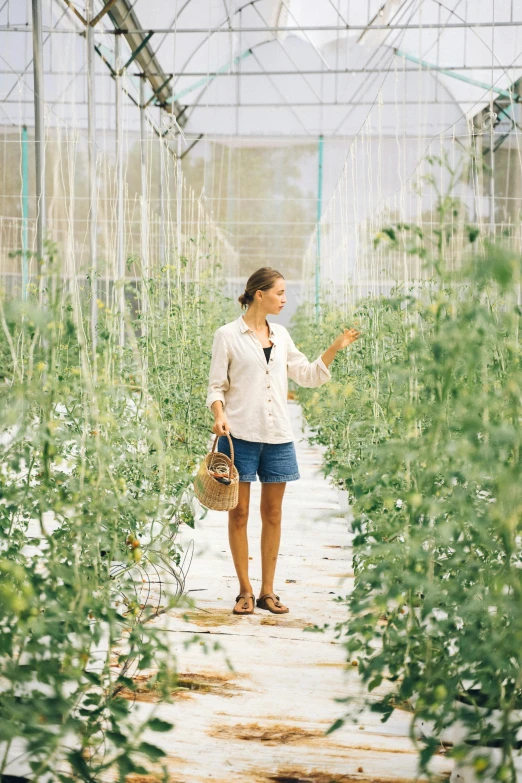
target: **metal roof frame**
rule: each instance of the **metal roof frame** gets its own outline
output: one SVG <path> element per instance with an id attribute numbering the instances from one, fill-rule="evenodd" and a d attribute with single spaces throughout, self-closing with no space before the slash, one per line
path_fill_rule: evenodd
<path id="1" fill-rule="evenodd" d="M 310 32 L 362 32 L 368 29 L 368 25 L 332 25 L 322 26 L 246 27 L 238 27 L 230 28 L 222 26 L 210 29 L 210 33 L 240 33 L 255 32 L 262 33 L 271 32 L 280 34 Z M 372 25 L 371 30 L 390 32 L 397 30 L 444 30 L 469 29 L 470 25 L 466 23 L 440 24 L 433 24 L 411 23 L 412 24 Z M 146 35 L 152 31 L 139 25 L 132 27 L 123 27 L 112 30 L 108 29 L 97 30 L 97 33 L 107 35 L 134 34 L 136 33 Z M 153 32 L 159 34 L 196 34 L 209 33 L 208 27 L 194 28 L 170 28 L 154 28 Z M 473 28 L 484 29 L 522 27 L 522 21 L 512 21 L 502 22 L 477 22 L 472 25 Z M 31 32 L 31 26 L 1 26 L 0 31 L 19 32 Z M 50 28 L 43 26 L 41 32 L 64 33 L 76 33 L 77 29 L 69 28 Z M 117 0 L 117 2 L 126 2 L 126 0 Z"/>
<path id="2" fill-rule="evenodd" d="M 158 31 L 153 30 L 141 31 L 139 20 L 133 8 L 134 3 L 129 0 L 103 0 L 104 6 L 89 24 L 70 0 L 61 0 L 86 27 L 95 27 L 107 13 L 113 25 L 114 30 L 104 29 L 95 29 L 96 34 L 111 33 L 124 36 L 132 54 L 129 60 L 122 66 L 122 70 L 126 69 L 132 62 L 136 62 L 142 70 L 141 74 L 150 84 L 153 94 L 148 103 L 153 100 L 166 111 L 180 117 L 180 125 L 183 125 L 182 108 L 173 98 L 173 93 L 170 85 L 173 75 L 165 73 L 150 44 L 151 37 Z M 97 48 L 98 53 L 109 68 L 113 77 L 116 71 Z M 127 19 L 134 30 L 128 30 L 124 29 Z M 61 32 L 64 28 L 57 28 L 53 32 Z"/>
<path id="3" fill-rule="evenodd" d="M 497 68 L 492 63 L 489 84 L 462 74 L 474 68 L 462 64 L 454 69 L 433 64 L 423 59 L 402 51 L 389 38 L 394 31 L 448 31 L 472 28 L 489 30 L 522 27 L 522 20 L 499 21 L 478 21 L 471 24 L 455 14 L 456 21 L 424 23 L 398 17 L 399 7 L 392 20 L 381 23 L 379 13 L 364 25 L 345 23 L 337 7 L 337 20 L 344 23 L 307 26 L 291 23 L 297 20 L 291 15 L 288 25 L 288 15 L 281 12 L 275 26 L 263 16 L 256 4 L 259 0 L 250 0 L 230 14 L 225 1 L 226 16 L 221 12 L 211 25 L 200 25 L 203 20 L 198 16 L 194 18 L 197 26 L 177 26 L 180 14 L 191 0 L 186 0 L 170 27 L 145 28 L 135 12 L 136 0 L 86 0 L 86 17 L 76 7 L 77 0 L 54 0 L 67 8 L 73 16 L 74 30 L 64 27 L 42 28 L 41 14 L 37 27 L 35 15 L 34 26 L 0 27 L 0 30 L 32 32 L 39 51 L 35 54 L 35 126 L 41 125 L 41 119 L 36 123 L 40 88 L 36 86 L 36 72 L 42 77 L 42 32 L 48 29 L 51 34 L 70 33 L 86 36 L 88 71 L 89 185 L 91 212 L 89 213 L 93 281 L 96 278 L 96 199 L 94 193 L 96 135 L 93 56 L 96 51 L 106 65 L 116 83 L 118 95 L 124 91 L 140 110 L 141 180 L 142 180 L 141 209 L 143 215 L 148 201 L 145 123 L 147 120 L 169 149 L 173 134 L 159 126 L 146 110 L 152 104 L 179 122 L 178 131 L 186 127 L 194 111 L 204 102 L 204 109 L 262 108 L 286 109 L 293 114 L 307 137 L 316 139 L 319 132 L 319 149 L 322 149 L 322 132 L 306 128 L 302 119 L 294 109 L 297 107 L 327 106 L 351 107 L 373 106 L 375 101 L 367 101 L 370 83 L 373 90 L 374 77 L 355 81 L 363 83 L 354 85 L 355 92 L 347 100 L 323 101 L 323 93 L 307 76 L 326 77 L 343 72 L 344 74 L 360 73 L 385 75 L 393 71 L 396 56 L 404 58 L 406 62 L 397 69 L 403 73 L 417 72 L 407 63 L 408 60 L 418 66 L 418 70 L 433 72 L 435 78 L 439 74 L 441 89 L 450 94 L 443 76 L 466 82 L 485 91 L 480 105 L 484 105 L 489 93 L 489 105 L 476 113 L 471 122 L 477 136 L 490 136 L 490 149 L 480 142 L 480 155 L 489 155 L 493 168 L 495 152 L 515 127 L 521 129 L 510 114 L 512 106 L 520 101 L 521 80 L 503 89 L 495 86 Z M 374 51 L 385 51 L 380 69 L 374 52 L 361 69 L 332 69 L 307 32 L 337 33 L 337 44 L 342 32 L 385 32 L 383 39 Z M 264 76 L 278 94 L 278 99 L 259 103 L 247 103 L 239 97 L 220 103 L 206 100 L 207 88 L 216 77 Z M 221 67 L 219 61 L 213 63 L 213 71 L 203 73 L 195 65 L 195 53 L 208 44 L 213 35 L 259 33 L 264 40 L 256 40 L 240 54 Z M 150 41 L 157 35 L 200 35 L 202 40 L 189 38 L 190 57 L 187 50 L 183 55 L 184 64 L 175 74 L 164 70 Z M 302 70 L 283 45 L 279 36 L 298 33 L 304 36 L 322 62 L 323 67 Z M 257 55 L 262 46 L 269 43 L 279 46 L 296 69 L 287 71 L 267 69 Z M 287 98 L 279 88 L 274 77 L 284 75 L 302 79 L 308 86 L 316 101 L 299 100 L 299 96 L 292 94 Z M 121 52 L 121 40 L 124 38 L 131 52 L 124 64 L 118 55 L 113 63 L 112 56 L 102 54 L 103 45 L 95 47 L 94 36 L 114 35 L 116 52 Z M 139 99 L 126 92 L 119 77 L 135 62 L 140 69 Z M 45 179 L 42 164 L 37 163 L 38 201 L 43 215 L 45 213 Z M 241 11 L 251 5 L 262 24 L 242 25 Z M 176 153 L 178 170 L 182 159 L 204 136 L 201 132 L 182 153 L 179 133 Z M 433 99 L 408 101 L 405 97 L 402 104 L 442 105 L 449 101 Z M 240 62 L 248 56 L 258 64 L 255 71 L 238 70 Z M 38 223 L 38 254 L 43 258 L 42 245 L 44 222 L 40 219 Z M 194 103 L 180 104 L 180 99 L 188 93 L 199 90 Z M 190 76 L 199 80 L 183 88 L 183 82 L 176 91 L 176 84 L 181 77 Z M 37 157 L 44 137 L 41 128 L 35 127 Z M 234 227 L 249 223 L 249 221 L 220 221 L 223 226 Z M 508 132 L 501 131 L 497 119 L 508 119 Z M 341 130 L 346 118 L 350 116 L 350 111 L 333 130 L 333 137 Z M 317 220 L 303 225 L 317 225 L 320 231 L 320 196 Z M 41 6 L 41 0 L 32 0 L 33 11 Z M 146 80 L 152 91 L 152 95 L 144 94 Z M 281 0 L 280 8 L 290 13 L 285 0 Z M 491 214 L 494 214 L 494 192 L 489 193 L 492 204 Z M 99 24 L 107 16 L 111 25 Z M 286 220 L 282 225 L 301 225 Z M 145 235 L 142 236 L 143 248 L 147 248 Z M 242 51 L 241 39 L 238 48 L 232 51 Z M 93 311 L 93 329 L 95 324 L 96 311 Z M 507 68 L 498 64 L 507 76 Z M 266 225 L 279 225 L 269 220 Z M 468 109 L 468 117 L 476 110 Z M 264 225 L 263 221 L 256 221 L 256 225 Z M 117 145 L 121 155 L 121 141 Z M 181 225 L 181 214 L 176 222 Z M 192 64 L 192 71 L 185 70 Z M 141 257 L 147 257 L 144 249 Z M 78 20 L 84 29 L 79 29 Z M 118 196 L 118 205 L 123 200 Z M 208 131 L 208 125 L 201 130 Z M 97 13 L 93 10 L 96 2 Z M 223 134 L 227 137 L 235 134 Z"/>

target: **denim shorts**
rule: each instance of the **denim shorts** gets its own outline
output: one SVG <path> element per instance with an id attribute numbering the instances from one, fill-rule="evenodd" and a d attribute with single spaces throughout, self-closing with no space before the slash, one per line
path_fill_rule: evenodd
<path id="1" fill-rule="evenodd" d="M 270 483 L 294 481 L 300 478 L 294 445 L 293 441 L 279 444 L 274 444 L 255 442 L 239 439 L 231 435 L 234 449 L 234 463 L 239 473 L 240 482 L 256 482 L 256 472 L 262 483 Z M 230 448 L 227 436 L 220 436 L 216 449 L 230 457 Z"/>

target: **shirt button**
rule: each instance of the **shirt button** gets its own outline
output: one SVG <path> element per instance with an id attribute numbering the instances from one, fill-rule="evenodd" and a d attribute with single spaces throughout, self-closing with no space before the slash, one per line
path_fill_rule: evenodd
<path id="1" fill-rule="evenodd" d="M 267 385 L 268 390 L 270 387 L 271 389 L 270 385 Z"/>
<path id="2" fill-rule="evenodd" d="M 271 402 L 271 399 L 268 399 L 268 402 Z"/>
<path id="3" fill-rule="evenodd" d="M 269 374 L 269 370 L 266 370 L 266 374 Z"/>

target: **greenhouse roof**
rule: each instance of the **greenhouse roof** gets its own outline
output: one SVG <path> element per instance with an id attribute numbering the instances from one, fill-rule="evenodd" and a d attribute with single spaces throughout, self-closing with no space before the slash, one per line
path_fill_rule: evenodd
<path id="1" fill-rule="evenodd" d="M 176 4 L 158 0 L 95 0 L 93 10 L 98 75 L 111 78 L 115 67 L 115 33 L 123 33 L 127 48 L 122 58 L 127 67 L 130 94 L 138 101 L 137 75 L 144 72 L 147 78 L 146 102 L 151 111 L 155 105 L 174 113 L 186 133 L 194 136 L 281 137 L 353 136 L 366 125 L 369 132 L 394 135 L 455 134 L 466 131 L 466 121 L 497 99 L 505 106 L 518 98 L 510 89 L 522 75 L 522 6 L 509 0 L 356 0 L 249 0 L 177 0 Z M 85 48 L 78 45 L 78 35 L 85 35 L 85 0 L 43 0 L 45 97 L 58 120 L 80 124 L 87 120 L 81 104 L 85 94 Z M 32 123 L 31 20 L 27 5 L 7 0 L 0 9 L 0 24 L 3 52 L 1 73 L 4 113 L 13 124 Z M 99 112 L 104 108 L 104 87 L 98 89 Z"/>

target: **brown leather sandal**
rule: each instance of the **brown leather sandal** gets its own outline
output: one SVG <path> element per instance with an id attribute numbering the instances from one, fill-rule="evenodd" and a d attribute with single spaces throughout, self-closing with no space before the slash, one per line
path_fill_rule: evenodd
<path id="1" fill-rule="evenodd" d="M 279 597 L 273 593 L 269 593 L 261 596 L 257 599 L 256 604 L 259 608 L 267 610 L 275 614 L 281 614 L 290 612 L 288 608 L 284 608 L 280 601 Z M 266 602 L 269 600 L 273 603 L 273 607 Z"/>
<path id="2" fill-rule="evenodd" d="M 251 611 L 236 611 L 235 606 L 232 613 L 238 615 L 249 615 L 254 614 L 255 600 L 255 596 L 250 593 L 241 593 L 236 598 L 236 603 L 241 599 L 245 600 L 242 608 L 246 610 L 248 607 L 248 600 L 252 598 L 253 605 Z"/>

